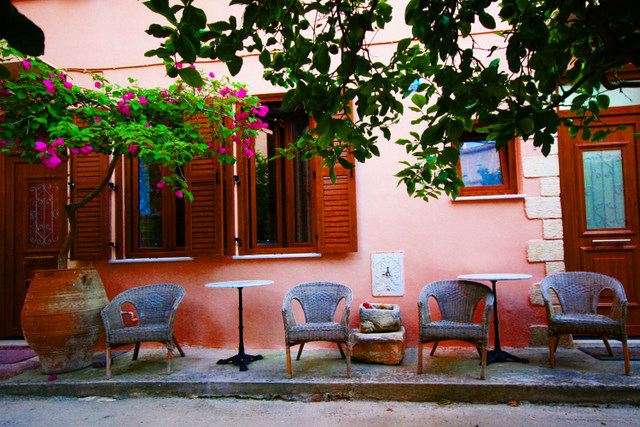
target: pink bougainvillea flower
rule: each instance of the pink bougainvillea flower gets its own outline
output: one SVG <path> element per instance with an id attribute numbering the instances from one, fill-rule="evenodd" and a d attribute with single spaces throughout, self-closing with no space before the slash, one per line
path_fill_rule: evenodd
<path id="1" fill-rule="evenodd" d="M 250 149 L 246 147 L 243 147 L 243 151 L 245 155 L 245 156 L 249 157 L 253 157 L 254 156 L 254 152 Z"/>
<path id="2" fill-rule="evenodd" d="M 210 72 L 209 75 L 210 78 L 215 78 L 215 74 L 212 72 Z"/>
<path id="3" fill-rule="evenodd" d="M 157 184 L 157 188 L 164 188 L 166 187 L 166 183 L 163 179 L 163 181 L 161 181 Z"/>
<path id="4" fill-rule="evenodd" d="M 127 105 L 126 104 L 124 100 L 121 100 L 118 105 L 117 108 L 120 113 L 129 116 L 131 116 L 130 107 Z"/>
<path id="5" fill-rule="evenodd" d="M 41 141 L 36 141 L 35 144 L 35 150 L 38 151 L 43 152 L 47 150 L 47 144 Z"/>
<path id="6" fill-rule="evenodd" d="M 168 95 L 167 91 L 163 90 L 162 90 L 158 93 L 160 93 L 162 97 L 166 99 L 168 96 Z"/>
<path id="7" fill-rule="evenodd" d="M 239 113 L 235 115 L 236 120 L 241 121 L 247 119 L 250 115 L 250 113 L 246 112 L 241 112 L 243 113 Z"/>
<path id="8" fill-rule="evenodd" d="M 45 79 L 42 83 L 45 85 L 46 89 L 45 91 L 50 94 L 55 93 L 55 89 L 53 81 L 49 79 Z"/>
<path id="9" fill-rule="evenodd" d="M 54 153 L 51 157 L 47 157 L 45 156 L 42 160 L 42 164 L 46 166 L 48 168 L 53 169 L 55 168 L 62 162 L 58 156 Z"/>
<path id="10" fill-rule="evenodd" d="M 73 84 L 69 82 L 65 81 L 63 84 L 67 89 L 71 89 L 73 86 Z"/>
<path id="11" fill-rule="evenodd" d="M 177 190 L 175 193 L 175 195 L 179 198 L 183 198 L 184 196 L 182 191 L 181 190 Z"/>
<path id="12" fill-rule="evenodd" d="M 148 102 L 146 98 L 142 95 L 139 98 L 139 102 L 142 104 L 147 104 Z"/>
<path id="13" fill-rule="evenodd" d="M 221 154 L 225 154 L 226 152 L 226 148 L 223 147 L 219 149 L 219 151 Z"/>
<path id="14" fill-rule="evenodd" d="M 198 92 L 202 92 L 202 87 L 198 87 L 197 90 Z"/>
<path id="15" fill-rule="evenodd" d="M 94 124 L 95 123 L 101 122 L 101 121 L 100 117 L 95 117 L 93 120 Z"/>
<path id="16" fill-rule="evenodd" d="M 177 68 L 181 69 L 183 66 L 183 64 L 181 63 L 176 63 L 176 68 Z"/>
<path id="17" fill-rule="evenodd" d="M 232 90 L 230 88 L 226 87 L 220 90 L 220 95 L 223 96 L 227 95 L 227 94 L 231 93 Z"/>
<path id="18" fill-rule="evenodd" d="M 90 154 L 93 150 L 93 147 L 88 145 L 80 148 L 80 150 L 79 150 L 81 154 L 86 155 Z"/>
<path id="19" fill-rule="evenodd" d="M 242 99 L 244 99 L 245 98 L 247 93 L 245 89 L 243 88 L 241 88 L 241 89 L 231 95 Z"/>
<path id="20" fill-rule="evenodd" d="M 31 62 L 27 60 L 23 60 L 22 63 L 23 67 L 28 70 L 31 68 Z"/>
<path id="21" fill-rule="evenodd" d="M 60 138 L 59 138 L 50 144 L 51 149 L 52 148 L 53 148 L 64 145 L 64 139 Z"/>
<path id="22" fill-rule="evenodd" d="M 137 152 L 138 148 L 135 146 L 134 146 L 133 142 L 131 142 L 128 148 L 128 151 L 133 154 L 135 155 Z"/>
<path id="23" fill-rule="evenodd" d="M 190 68 L 194 68 L 195 69 L 196 68 L 195 64 L 190 64 Z"/>
<path id="24" fill-rule="evenodd" d="M 103 84 L 99 81 L 96 81 L 94 84 L 94 85 L 96 88 L 100 88 L 102 85 Z"/>
<path id="25" fill-rule="evenodd" d="M 78 154 L 80 151 L 80 149 L 76 147 L 73 147 L 69 148 L 69 151 L 73 154 Z"/>
<path id="26" fill-rule="evenodd" d="M 258 104 L 257 106 L 252 109 L 253 113 L 261 117 L 265 117 L 269 110 L 268 106 Z"/>
<path id="27" fill-rule="evenodd" d="M 126 100 L 131 100 L 135 98 L 135 94 L 131 93 L 133 92 L 128 91 L 124 96 L 123 94 L 123 98 L 126 102 Z"/>
<path id="28" fill-rule="evenodd" d="M 0 145 L 4 145 L 3 146 L 7 144 L 7 141 L 5 140 L 0 140 Z"/>
<path id="29" fill-rule="evenodd" d="M 150 122 L 146 122 L 145 125 L 145 127 L 149 127 L 147 128 L 151 127 L 149 123 Z"/>

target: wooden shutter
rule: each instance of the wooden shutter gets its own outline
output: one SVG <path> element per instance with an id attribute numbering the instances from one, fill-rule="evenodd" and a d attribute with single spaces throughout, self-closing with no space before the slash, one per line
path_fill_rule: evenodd
<path id="1" fill-rule="evenodd" d="M 317 160 L 316 185 L 317 206 L 318 218 L 318 252 L 323 253 L 346 252 L 357 252 L 356 189 L 355 174 L 355 169 L 347 169 L 338 164 L 334 166 L 336 180 L 334 184 L 329 175 L 329 168 L 319 166 L 321 162 Z M 354 164 L 355 160 L 352 155 L 345 155 L 347 160 Z"/>
<path id="2" fill-rule="evenodd" d="M 328 167 L 321 167 L 321 162 L 316 158 L 316 189 L 318 244 L 318 253 L 357 252 L 357 229 L 355 168 L 349 169 L 344 168 L 338 163 L 333 167 L 336 177 L 335 184 L 331 179 Z M 355 158 L 345 150 L 341 156 L 355 166 Z M 347 117 L 352 120 L 352 114 L 345 111 L 334 116 L 334 118 L 342 118 Z M 315 122 L 311 119 L 311 128 L 315 127 Z M 337 140 L 335 144 L 341 144 Z"/>
<path id="3" fill-rule="evenodd" d="M 108 259 L 109 255 L 109 240 L 110 236 L 109 221 L 109 188 L 105 187 L 96 197 L 77 210 L 78 226 L 77 234 L 73 244 L 72 258 L 85 260 Z M 105 155 L 92 153 L 88 155 L 73 155 L 71 167 L 72 177 L 71 202 L 78 202 L 96 188 L 104 178 L 108 170 L 109 158 Z"/>
<path id="4" fill-rule="evenodd" d="M 187 205 L 186 222 L 188 255 L 223 255 L 224 249 L 224 234 L 223 185 L 224 179 L 222 165 L 213 163 L 211 159 L 193 159 L 188 168 L 188 173 L 190 188 L 194 198 L 193 202 Z M 211 140 L 213 136 L 212 124 L 207 122 L 207 117 L 203 115 L 190 119 L 200 124 L 202 134 L 205 140 Z M 220 146 L 219 141 L 215 141 L 216 147 Z"/>

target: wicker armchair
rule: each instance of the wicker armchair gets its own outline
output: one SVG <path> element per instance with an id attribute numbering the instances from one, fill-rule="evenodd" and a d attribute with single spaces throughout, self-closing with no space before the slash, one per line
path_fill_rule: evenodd
<path id="1" fill-rule="evenodd" d="M 601 274 L 589 272 L 565 272 L 553 274 L 544 278 L 541 283 L 541 290 L 545 305 L 547 315 L 550 357 L 550 367 L 554 367 L 554 355 L 561 335 L 572 334 L 583 334 L 601 337 L 610 355 L 614 355 L 607 338 L 613 338 L 622 342 L 625 367 L 625 375 L 631 375 L 631 369 L 627 341 L 626 321 L 627 301 L 623 286 L 618 280 Z M 597 308 L 599 299 L 602 292 L 608 289 L 613 293 L 613 302 L 611 311 L 609 315 L 597 314 Z M 562 312 L 555 313 L 552 304 L 550 290 L 554 291 L 559 300 Z"/>
<path id="2" fill-rule="evenodd" d="M 185 356 L 173 333 L 173 325 L 177 308 L 185 294 L 185 290 L 181 286 L 170 284 L 156 284 L 129 289 L 116 296 L 101 312 L 106 334 L 107 362 L 106 360 L 107 379 L 111 379 L 111 348 L 134 343 L 135 347 L 132 360 L 137 360 L 138 353 L 141 342 L 161 342 L 167 346 L 167 374 L 171 373 L 171 362 L 172 342 L 174 343 L 181 356 Z M 130 303 L 135 307 L 139 321 L 139 326 L 128 326 L 124 324 L 122 306 L 126 303 Z"/>
<path id="3" fill-rule="evenodd" d="M 350 367 L 351 349 L 349 343 L 349 325 L 350 309 L 352 301 L 352 291 L 346 286 L 340 284 L 327 282 L 312 282 L 298 285 L 290 289 L 285 296 L 282 308 L 282 313 L 284 322 L 287 364 L 287 371 L 291 378 L 292 374 L 290 347 L 295 345 L 300 344 L 296 360 L 299 360 L 305 343 L 313 341 L 328 341 L 337 343 L 342 359 L 346 357 L 341 345 L 345 343 L 347 368 L 347 377 L 350 377 Z M 297 324 L 294 316 L 292 304 L 293 300 L 297 300 L 302 307 L 305 318 L 305 323 Z M 340 322 L 337 323 L 333 321 L 339 302 L 344 299 L 345 303 Z"/>
<path id="4" fill-rule="evenodd" d="M 470 281 L 458 280 L 435 281 L 424 287 L 420 294 L 418 303 L 419 323 L 418 358 L 418 374 L 422 374 L 423 345 L 430 342 L 434 342 L 430 355 L 433 356 L 439 342 L 446 340 L 457 340 L 469 342 L 475 345 L 482 359 L 480 379 L 485 379 L 485 371 L 491 314 L 494 302 L 494 297 L 490 288 L 482 284 Z M 430 297 L 434 297 L 438 304 L 441 314 L 442 320 L 432 322 L 428 302 Z M 480 323 L 474 323 L 474 314 L 480 301 L 484 301 L 484 307 Z"/>

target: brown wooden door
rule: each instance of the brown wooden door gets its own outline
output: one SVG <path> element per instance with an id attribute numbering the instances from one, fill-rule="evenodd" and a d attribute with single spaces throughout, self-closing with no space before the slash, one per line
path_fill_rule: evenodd
<path id="1" fill-rule="evenodd" d="M 0 295 L 3 295 L 3 314 L 0 318 L 0 338 L 20 337 L 22 333 L 20 322 L 20 314 L 29 282 L 36 270 L 55 269 L 58 252 L 66 232 L 66 217 L 64 209 L 64 202 L 67 196 L 66 162 L 53 169 L 49 169 L 41 165 L 31 165 L 19 158 L 8 158 L 5 163 L 3 195 L 6 255 L 3 276 L 3 284 Z"/>
<path id="2" fill-rule="evenodd" d="M 581 137 L 571 138 L 564 127 L 559 133 L 559 152 L 566 269 L 570 271 L 593 271 L 617 278 L 624 286 L 628 301 L 628 332 L 632 335 L 640 335 L 640 263 L 638 246 L 640 242 L 639 182 L 640 178 L 640 139 L 633 134 L 640 132 L 640 107 L 619 107 L 608 110 L 604 119 L 608 126 L 627 125 L 626 130 L 619 130 L 609 135 L 603 142 L 593 143 L 584 141 Z M 611 305 L 611 298 L 604 295 L 599 306 L 605 312 Z M 593 132 L 604 128 L 601 122 L 592 126 Z"/>

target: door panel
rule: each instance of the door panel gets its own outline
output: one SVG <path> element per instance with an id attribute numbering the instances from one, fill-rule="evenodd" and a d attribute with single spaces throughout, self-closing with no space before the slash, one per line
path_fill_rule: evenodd
<path id="1" fill-rule="evenodd" d="M 40 165 L 32 165 L 21 159 L 10 158 L 6 160 L 5 183 L 6 203 L 5 207 L 6 231 L 6 260 L 2 293 L 4 297 L 4 314 L 0 320 L 0 338 L 21 337 L 20 314 L 30 280 L 36 270 L 55 269 L 58 253 L 66 232 L 66 217 L 64 209 L 64 202 L 67 197 L 66 163 L 52 170 Z"/>
<path id="2" fill-rule="evenodd" d="M 607 125 L 626 125 L 626 129 L 613 132 L 603 142 L 591 143 L 578 138 L 570 138 L 565 127 L 559 133 L 559 153 L 566 267 L 568 271 L 593 271 L 617 278 L 623 284 L 629 303 L 627 325 L 630 334 L 640 335 L 640 294 L 639 289 L 640 268 L 639 249 L 640 213 L 638 208 L 640 171 L 638 151 L 638 139 L 633 135 L 640 130 L 640 108 L 636 107 L 611 108 L 603 119 Z M 605 295 L 600 302 L 599 310 L 605 312 L 610 309 L 611 298 Z M 606 128 L 600 124 L 591 127 L 593 132 Z"/>

